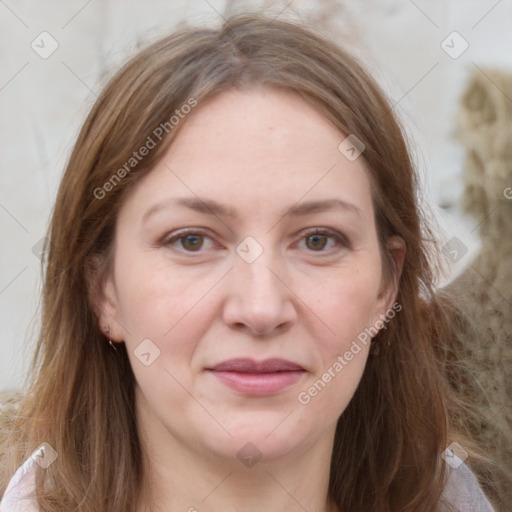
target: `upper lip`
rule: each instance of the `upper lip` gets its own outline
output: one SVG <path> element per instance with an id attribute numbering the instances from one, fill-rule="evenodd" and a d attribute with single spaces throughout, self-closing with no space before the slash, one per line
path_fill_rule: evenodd
<path id="1" fill-rule="evenodd" d="M 290 371 L 305 370 L 302 366 L 296 363 L 283 359 L 275 358 L 258 361 L 248 358 L 239 358 L 225 361 L 218 364 L 213 367 L 207 368 L 207 370 L 220 371 L 226 371 L 244 373 L 272 373 L 282 371 Z"/>

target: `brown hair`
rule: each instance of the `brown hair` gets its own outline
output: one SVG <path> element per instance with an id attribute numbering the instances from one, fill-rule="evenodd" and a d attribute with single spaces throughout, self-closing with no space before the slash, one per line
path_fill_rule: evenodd
<path id="1" fill-rule="evenodd" d="M 386 98 L 361 65 L 345 51 L 303 26 L 287 21 L 273 21 L 261 15 L 237 15 L 219 29 L 185 28 L 151 45 L 129 61 L 108 83 L 93 107 L 79 135 L 60 185 L 50 228 L 43 294 L 42 327 L 33 363 L 33 382 L 22 402 L 10 439 L 5 443 L 0 488 L 4 488 L 17 466 L 44 440 L 60 454 L 56 462 L 38 475 L 38 497 L 42 511 L 133 511 L 141 488 L 143 461 L 135 419 L 134 378 L 123 343 L 119 347 L 121 358 L 110 349 L 98 325 L 91 298 L 98 280 L 109 270 L 117 214 L 127 192 L 157 164 L 186 120 L 180 120 L 172 126 L 169 120 L 184 106 L 229 89 L 258 86 L 277 87 L 299 94 L 345 134 L 355 134 L 365 145 L 364 157 L 371 177 L 377 227 L 386 270 L 394 272 L 386 241 L 392 234 L 402 236 L 407 248 L 396 299 L 404 308 L 376 338 L 382 349 L 377 357 L 369 359 L 357 391 L 338 422 L 331 464 L 329 495 L 342 511 L 440 511 L 440 497 L 445 481 L 445 464 L 440 455 L 447 445 L 451 401 L 422 318 L 426 311 L 421 296 L 435 305 L 430 243 L 433 238 L 419 213 L 416 176 L 401 129 Z M 163 125 L 168 129 L 152 150 L 134 165 L 125 166 L 134 153 Z"/>

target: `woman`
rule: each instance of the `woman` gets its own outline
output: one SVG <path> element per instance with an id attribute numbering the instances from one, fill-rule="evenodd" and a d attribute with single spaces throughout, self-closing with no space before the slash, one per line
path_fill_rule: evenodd
<path id="1" fill-rule="evenodd" d="M 149 510 L 398 511 L 470 510 L 477 501 L 482 510 L 492 510 L 467 466 L 461 448 L 445 450 L 458 437 L 450 420 L 457 413 L 433 353 L 432 320 L 424 318 L 437 304 L 425 235 L 430 235 L 416 204 L 416 178 L 400 128 L 385 97 L 363 68 L 349 54 L 304 27 L 255 15 L 240 15 L 229 20 L 220 30 L 185 29 L 159 41 L 132 58 L 108 83 L 82 128 L 60 186 L 51 225 L 45 278 L 42 329 L 35 357 L 33 384 L 21 401 L 10 437 L 4 442 L 1 490 L 11 481 L 0 510 L 12 510 L 11 503 L 37 487 L 37 502 L 29 497 L 24 510 L 141 511 Z"/>

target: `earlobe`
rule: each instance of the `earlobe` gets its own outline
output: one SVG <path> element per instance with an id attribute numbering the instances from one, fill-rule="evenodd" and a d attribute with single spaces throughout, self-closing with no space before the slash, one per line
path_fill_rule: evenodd
<path id="1" fill-rule="evenodd" d="M 100 286 L 100 294 L 98 298 L 97 305 L 99 309 L 98 315 L 99 325 L 103 331 L 106 326 L 110 330 L 109 339 L 116 341 L 121 341 L 123 337 L 120 331 L 120 327 L 117 320 L 118 314 L 117 302 L 114 284 L 113 283 L 110 275 Z"/>
<path id="2" fill-rule="evenodd" d="M 105 334 L 106 329 L 110 330 L 108 337 L 114 341 L 123 341 L 124 338 L 123 333 L 118 321 L 118 315 L 117 296 L 113 280 L 111 275 L 106 275 L 102 268 L 102 263 L 98 258 L 91 260 L 86 272 L 91 306 L 98 319 L 98 329 Z"/>
<path id="3" fill-rule="evenodd" d="M 405 242 L 402 237 L 395 235 L 390 237 L 387 244 L 390 253 L 395 267 L 396 279 L 397 284 L 399 282 L 402 271 L 406 252 L 406 246 Z"/>
<path id="4" fill-rule="evenodd" d="M 386 246 L 391 258 L 393 267 L 389 276 L 383 280 L 383 287 L 381 291 L 381 295 L 384 312 L 385 314 L 392 307 L 396 299 L 398 292 L 399 283 L 403 267 L 406 251 L 405 241 L 399 235 L 394 235 L 388 239 Z"/>

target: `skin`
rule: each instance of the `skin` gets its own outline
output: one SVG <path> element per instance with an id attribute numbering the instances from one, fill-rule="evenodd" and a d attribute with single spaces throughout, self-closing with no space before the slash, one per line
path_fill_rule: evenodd
<path id="1" fill-rule="evenodd" d="M 350 162 L 337 148 L 345 136 L 309 105 L 290 92 L 261 88 L 242 91 L 228 90 L 202 103 L 184 122 L 182 129 L 162 161 L 131 190 L 120 210 L 116 228 L 114 265 L 100 298 L 99 327 L 110 326 L 112 340 L 126 343 L 136 380 L 136 401 L 141 441 L 148 463 L 138 511 L 143 511 L 151 493 L 152 510 L 181 511 L 337 511 L 328 498 L 329 463 L 337 419 L 342 414 L 360 381 L 369 352 L 369 343 L 305 406 L 298 401 L 298 393 L 308 389 L 349 347 L 358 334 L 374 324 L 392 305 L 396 295 L 395 280 L 384 283 L 369 183 L 363 157 Z M 204 368 L 235 357 L 248 357 L 258 360 L 277 357 L 297 362 L 306 369 L 299 382 L 273 396 L 251 397 L 232 390 Z M 179 197 L 210 199 L 231 206 L 237 217 L 203 213 L 169 203 Z M 351 203 L 358 211 L 337 208 L 296 217 L 284 214 L 295 204 L 334 198 Z M 263 253 L 250 264 L 236 253 L 236 248 L 249 235 L 263 248 Z M 160 349 L 160 355 L 146 367 L 133 352 L 145 338 Z M 236 454 L 248 441 L 262 458 L 250 468 L 241 462 Z M 348 239 L 348 244 L 330 237 L 307 237 L 308 228 L 328 228 Z M 197 239 L 168 238 L 183 228 L 201 229 Z M 393 239 L 390 248 L 399 268 L 404 254 L 403 243 Z M 169 204 L 142 220 L 147 211 L 161 202 Z"/>

